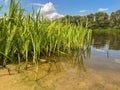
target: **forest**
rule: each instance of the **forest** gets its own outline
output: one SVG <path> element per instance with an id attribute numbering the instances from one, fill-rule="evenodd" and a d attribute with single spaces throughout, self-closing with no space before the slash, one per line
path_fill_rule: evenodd
<path id="1" fill-rule="evenodd" d="M 91 14 L 83 16 L 77 15 L 76 16 L 66 15 L 66 16 L 59 19 L 57 19 L 64 23 L 65 21 L 66 23 L 66 20 L 70 22 L 70 23 L 74 25 L 78 25 L 79 22 L 82 23 L 83 26 L 87 25 L 85 24 L 87 23 L 89 27 L 89 28 L 94 29 L 99 29 L 112 28 L 119 29 L 120 27 L 120 10 L 119 10 L 112 12 L 110 15 L 105 12 L 96 12 L 95 14 Z"/>

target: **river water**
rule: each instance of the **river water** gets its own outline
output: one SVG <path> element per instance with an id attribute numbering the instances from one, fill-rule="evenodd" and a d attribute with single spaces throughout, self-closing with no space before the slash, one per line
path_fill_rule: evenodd
<path id="1" fill-rule="evenodd" d="M 42 80 L 45 83 L 41 84 L 42 90 L 120 90 L 120 33 L 113 33 L 108 35 L 101 33 L 103 34 L 93 35 L 92 39 L 92 43 L 89 50 L 87 54 L 87 57 L 80 53 L 74 53 L 74 57 L 63 57 L 55 58 L 60 61 L 52 65 L 49 75 L 40 80 Z"/>
<path id="2" fill-rule="evenodd" d="M 4 88 L 4 89 L 4 90 L 8 90 L 9 89 L 7 87 L 12 88 L 14 88 L 10 90 L 55 90 L 120 90 L 120 33 L 112 33 L 108 35 L 109 34 L 100 33 L 102 34 L 93 34 L 92 41 L 92 43 L 89 49 L 85 52 L 84 53 L 79 50 L 73 52 L 73 56 L 67 56 L 62 55 L 57 57 L 51 56 L 52 57 L 48 57 L 45 59 L 50 59 L 54 62 L 46 63 L 42 63 L 39 67 L 39 71 L 38 76 L 39 80 L 38 81 L 34 83 L 32 79 L 31 81 L 30 78 L 33 76 L 34 79 L 34 74 L 33 70 L 28 70 L 27 74 L 24 73 L 12 75 L 10 76 L 11 78 L 8 77 L 8 74 L 0 79 L 6 83 L 7 82 L 7 78 L 9 80 L 9 84 L 4 84 L 1 81 L 1 90 Z M 16 76 L 17 81 L 13 79 L 11 79 L 15 77 Z M 14 87 L 12 87 L 14 81 Z M 11 85 L 10 86 L 6 86 L 7 85 Z M 22 76 L 20 75 L 23 74 Z M 6 87 L 7 89 L 5 89 L 5 88 Z M 18 89 L 13 89 L 16 88 Z M 21 79 L 22 77 L 22 81 Z"/>

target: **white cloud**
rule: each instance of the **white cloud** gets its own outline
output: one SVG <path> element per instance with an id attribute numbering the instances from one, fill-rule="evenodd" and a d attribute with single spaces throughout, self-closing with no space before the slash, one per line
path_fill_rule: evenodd
<path id="1" fill-rule="evenodd" d="M 30 5 L 39 6 L 44 6 L 44 4 L 38 3 L 33 3 Z"/>
<path id="2" fill-rule="evenodd" d="M 4 0 L 4 3 L 7 4 L 8 4 L 8 0 Z"/>
<path id="3" fill-rule="evenodd" d="M 47 13 L 46 17 L 51 20 L 52 18 L 53 20 L 64 16 L 60 14 L 59 14 L 55 12 L 54 13 L 48 14 Z"/>
<path id="4" fill-rule="evenodd" d="M 87 10 L 80 10 L 80 13 L 83 13 L 89 11 Z"/>
<path id="5" fill-rule="evenodd" d="M 48 14 L 56 12 L 56 10 L 53 4 L 54 3 L 48 2 L 50 3 L 46 3 L 41 9 L 41 13 L 46 14 Z"/>
<path id="6" fill-rule="evenodd" d="M 107 8 L 99 8 L 98 11 L 107 11 L 109 9 Z"/>
<path id="7" fill-rule="evenodd" d="M 65 16 L 58 13 L 57 12 L 52 2 L 48 2 L 50 3 L 47 3 L 41 6 L 41 14 L 45 16 L 47 18 L 51 20 L 52 20 Z"/>

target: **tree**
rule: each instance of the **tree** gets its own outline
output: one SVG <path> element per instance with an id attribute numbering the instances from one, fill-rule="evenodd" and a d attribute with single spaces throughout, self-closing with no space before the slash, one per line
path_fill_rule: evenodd
<path id="1" fill-rule="evenodd" d="M 108 27 L 109 23 L 109 17 L 107 13 L 103 12 L 99 12 L 95 13 L 94 17 L 95 15 L 95 21 L 97 26 L 101 28 L 103 28 Z"/>
<path id="2" fill-rule="evenodd" d="M 91 14 L 87 15 L 88 20 L 88 24 L 91 29 L 97 28 L 96 25 L 95 19 L 95 15 L 94 14 Z"/>
<path id="3" fill-rule="evenodd" d="M 105 12 L 98 12 L 94 14 L 90 14 L 85 16 L 80 16 L 78 15 L 74 16 L 66 15 L 66 16 L 59 19 L 58 18 L 58 22 L 59 20 L 64 23 L 68 22 L 69 23 L 73 24 L 74 25 L 79 25 L 80 22 L 83 26 L 87 25 L 85 24 L 88 23 L 89 28 L 94 29 L 103 28 L 107 28 L 111 26 L 112 27 L 116 28 L 120 28 L 120 10 L 115 11 L 117 12 L 112 12 L 111 15 L 109 15 Z"/>
<path id="4" fill-rule="evenodd" d="M 112 12 L 110 18 L 110 25 L 111 27 L 120 28 L 120 10 L 115 11 L 117 12 Z"/>

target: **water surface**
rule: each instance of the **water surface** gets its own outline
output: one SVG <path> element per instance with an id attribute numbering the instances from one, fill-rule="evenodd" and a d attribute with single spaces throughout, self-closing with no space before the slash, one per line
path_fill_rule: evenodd
<path id="1" fill-rule="evenodd" d="M 53 64 L 54 69 L 50 69 L 52 70 L 57 72 L 58 73 L 54 73 L 53 77 L 46 78 L 45 82 L 49 81 L 50 79 L 51 83 L 50 86 L 53 88 L 50 90 L 68 90 L 66 89 L 73 90 L 120 90 L 120 45 L 120 33 L 105 33 L 104 32 L 97 34 L 93 34 L 92 41 L 92 43 L 90 49 L 87 53 L 89 54 L 86 56 L 79 51 L 80 52 L 74 52 L 74 57 L 65 57 L 55 58 L 58 60 L 59 58 L 59 62 L 57 62 L 54 66 Z M 46 89 L 44 90 L 48 89 L 44 87 Z M 48 90 L 50 89 L 49 87 Z"/>
<path id="2" fill-rule="evenodd" d="M 93 33 L 92 42 L 92 43 L 89 49 L 84 52 L 78 49 L 73 50 L 73 56 L 59 56 L 57 57 L 53 56 L 44 58 L 47 59 L 53 60 L 53 62 L 47 63 L 43 63 L 39 65 L 39 71 L 38 76 L 39 80 L 36 82 L 32 81 L 34 80 L 34 69 L 32 65 L 28 66 L 30 67 L 28 71 L 22 72 L 20 74 L 16 74 L 15 75 L 16 71 L 12 71 L 10 72 L 15 74 L 9 76 L 6 70 L 1 70 L 0 73 L 1 73 L 0 78 L 1 82 L 0 83 L 0 90 L 10 90 L 8 89 L 15 90 L 120 90 L 120 33 L 114 33 L 116 32 L 109 33 L 99 32 L 97 33 Z M 13 67 L 13 64 L 12 66 L 9 67 Z"/>

